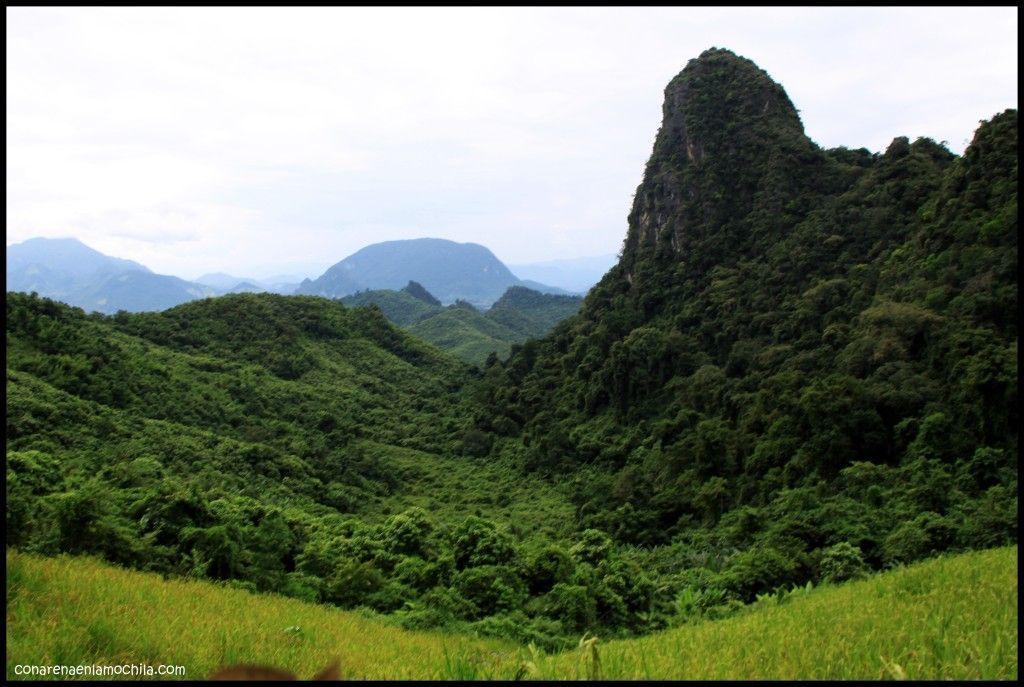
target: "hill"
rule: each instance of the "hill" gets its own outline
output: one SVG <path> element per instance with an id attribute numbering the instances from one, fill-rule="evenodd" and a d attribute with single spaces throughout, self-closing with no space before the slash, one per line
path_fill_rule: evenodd
<path id="1" fill-rule="evenodd" d="M 14 293 L 7 296 L 7 544 L 39 553 L 91 553 L 133 568 L 212 579 L 348 607 L 367 605 L 385 613 L 416 606 L 409 623 L 429 628 L 451 622 L 484 622 L 526 592 L 529 553 L 547 542 L 572 536 L 563 489 L 534 478 L 522 478 L 509 463 L 474 460 L 488 449 L 466 426 L 468 400 L 460 395 L 468 371 L 448 356 L 391 326 L 375 308 L 351 308 L 320 298 L 245 294 L 195 301 L 163 312 L 91 316 L 55 301 Z M 493 598 L 483 580 L 512 583 L 507 601 Z"/>
<path id="2" fill-rule="evenodd" d="M 381 289 L 361 291 L 341 299 L 341 302 L 350 307 L 372 305 L 378 306 L 388 320 L 396 325 L 406 327 L 424 318 L 437 314 L 443 310 L 440 302 L 416 282 L 410 281 L 408 285 L 400 290 Z"/>
<path id="3" fill-rule="evenodd" d="M 531 656 L 516 675 L 597 671 L 593 634 L 616 647 L 600 665 L 604 675 L 658 675 L 681 668 L 699 675 L 865 675 L 1005 675 L 1010 641 L 971 617 L 960 596 L 1003 625 L 1011 619 L 982 579 L 966 568 L 875 589 L 882 599 L 834 598 L 850 627 L 819 606 L 773 655 L 749 637 L 771 636 L 770 628 L 743 620 L 744 608 L 800 601 L 786 590 L 849 580 L 945 554 L 1015 544 L 1018 524 L 1017 225 L 1017 111 L 1007 110 L 981 125 L 962 157 L 927 139 L 896 138 L 884 153 L 815 146 L 783 88 L 749 60 L 713 48 L 692 61 L 666 88 L 663 120 L 630 214 L 621 259 L 585 297 L 581 308 L 548 331 L 472 368 L 389 323 L 372 292 L 356 307 L 318 297 L 242 294 L 190 302 L 160 313 L 88 314 L 45 298 L 7 294 L 7 527 L 9 547 L 39 555 L 88 554 L 131 568 L 380 613 L 406 629 L 440 628 L 514 640 L 549 652 L 579 646 L 579 670 Z M 495 343 L 560 318 L 572 302 L 512 288 L 485 314 L 466 301 L 440 306 L 425 283 L 386 293 L 386 308 L 428 337 L 454 336 L 451 346 Z M 696 641 L 732 654 L 722 662 L 682 663 Z M 664 643 L 611 644 L 669 628 Z M 76 631 L 98 646 L 112 635 L 101 625 Z M 483 675 L 480 664 L 458 664 L 459 675 Z M 913 607 L 935 600 L 919 624 Z M 990 597 L 987 601 L 958 586 L 965 581 Z"/>
<path id="4" fill-rule="evenodd" d="M 489 355 L 493 354 L 502 357 L 507 357 L 513 341 L 521 340 L 518 334 L 490 318 L 465 301 L 460 301 L 431 316 L 420 320 L 408 327 L 409 332 L 451 353 L 460 359 L 473 364 L 482 365 Z"/>
<path id="5" fill-rule="evenodd" d="M 803 581 L 814 552 L 846 540 L 875 568 L 959 545 L 986 546 L 1017 541 L 1017 112 L 1007 111 L 982 124 L 961 159 L 929 139 L 896 138 L 883 155 L 849 149 L 821 150 L 808 139 L 788 95 L 762 69 L 726 50 L 712 49 L 693 60 L 666 88 L 662 124 L 633 204 L 621 261 L 588 294 L 578 316 L 490 367 L 477 393 L 476 428 L 492 438 L 494 456 L 525 444 L 524 468 L 573 483 L 578 527 L 602 529 L 623 545 L 666 546 L 694 559 L 733 549 L 732 564 L 761 577 L 760 587 Z"/>
<path id="6" fill-rule="evenodd" d="M 582 302 L 579 297 L 539 293 L 522 286 L 512 286 L 484 314 L 463 300 L 445 307 L 417 282 L 412 282 L 400 291 L 382 289 L 363 291 L 340 300 L 348 306 L 377 305 L 388 320 L 470 364 L 483 365 L 491 354 L 503 358 L 507 357 L 513 344 L 521 343 L 532 337 L 543 336 L 562 320 L 576 312 Z"/>
<path id="7" fill-rule="evenodd" d="M 421 284 L 445 305 L 464 300 L 480 308 L 486 308 L 503 294 L 508 287 L 519 284 L 520 280 L 484 246 L 470 243 L 463 244 L 441 239 L 426 238 L 385 242 L 367 246 L 333 266 L 317 279 L 303 281 L 295 293 L 340 298 L 363 290 L 400 289 L 411 280 Z"/>
<path id="8" fill-rule="evenodd" d="M 559 323 L 577 312 L 582 303 L 582 299 L 576 296 L 549 294 L 542 293 L 520 286 L 510 287 L 491 307 L 486 314 L 488 318 L 506 327 L 520 336 L 519 342 L 545 335 Z"/>
<path id="9" fill-rule="evenodd" d="M 185 679 L 202 680 L 225 664 L 249 663 L 281 666 L 305 678 L 338 659 L 343 679 L 666 679 L 1015 680 L 1017 676 L 1017 550 L 1008 548 L 936 559 L 861 581 L 767 598 L 736 617 L 688 624 L 641 639 L 588 642 L 571 651 L 551 655 L 506 642 L 469 636 L 404 631 L 363 615 L 198 581 L 166 580 L 155 574 L 130 572 L 84 558 L 46 559 L 7 551 L 7 679 L 26 679 L 12 673 L 15 665 L 122 663 L 183 666 Z"/>

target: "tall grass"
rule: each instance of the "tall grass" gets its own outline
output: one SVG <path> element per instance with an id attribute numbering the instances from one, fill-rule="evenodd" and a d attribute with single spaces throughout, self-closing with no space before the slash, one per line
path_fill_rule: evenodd
<path id="1" fill-rule="evenodd" d="M 14 679 L 13 665 L 149 663 L 186 666 L 186 678 L 202 679 L 224 664 L 243 663 L 275 664 L 308 678 L 333 659 L 340 659 L 342 677 L 349 679 L 985 679 L 1017 679 L 1017 548 L 1013 547 L 939 558 L 836 587 L 827 586 L 767 600 L 732 618 L 685 626 L 639 639 L 608 641 L 586 635 L 575 650 L 551 656 L 506 642 L 435 633 L 407 632 L 358 614 L 274 596 L 257 595 L 204 582 L 164 580 L 157 575 L 132 572 L 83 558 L 44 558 L 8 551 L 7 678 Z"/>
<path id="2" fill-rule="evenodd" d="M 1012 680 L 1017 678 L 1018 639 L 1017 622 L 1017 548 L 1013 547 L 939 558 L 856 582 L 789 595 L 782 603 L 758 604 L 737 617 L 683 627 L 638 639 L 615 641 L 589 648 L 598 652 L 603 679 L 910 679 L 921 680 L 976 679 Z M 533 676 L 548 679 L 587 679 L 589 664 L 578 656 L 565 654 L 534 660 Z"/>
<path id="3" fill-rule="evenodd" d="M 164 664 L 185 666 L 187 679 L 204 679 L 222 665 L 253 663 L 283 667 L 307 679 L 336 657 L 344 679 L 448 679 L 465 677 L 488 678 L 496 675 L 497 667 L 514 663 L 517 647 L 507 642 L 422 632 L 407 632 L 355 613 L 269 595 L 257 595 L 204 582 L 161 579 L 159 575 L 127 571 L 90 559 L 64 557 L 42 558 L 8 551 L 7 677 L 14 680 L 14 665 Z"/>

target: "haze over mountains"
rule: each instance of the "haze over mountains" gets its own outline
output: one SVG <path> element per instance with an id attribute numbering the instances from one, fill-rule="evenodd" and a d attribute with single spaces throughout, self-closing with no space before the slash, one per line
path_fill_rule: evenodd
<path id="1" fill-rule="evenodd" d="M 584 293 L 600 280 L 618 261 L 617 255 L 612 254 L 588 257 L 554 260 L 524 264 L 509 264 L 509 269 L 522 279 L 544 283 L 575 293 Z"/>
<path id="2" fill-rule="evenodd" d="M 563 289 L 554 288 L 535 282 L 525 282 L 512 273 L 490 250 L 480 245 L 433 238 L 382 242 L 365 247 L 331 267 L 318 280 L 304 280 L 295 293 L 340 298 L 367 289 L 400 289 L 410 280 L 420 283 L 445 305 L 461 299 L 481 308 L 489 307 L 511 286 L 523 285 L 546 293 L 566 293 Z"/>
<path id="3" fill-rule="evenodd" d="M 572 284 L 574 288 L 564 289 L 517 277 L 484 246 L 428 238 L 371 244 L 333 266 L 315 280 L 291 274 L 263 278 L 239 277 L 220 272 L 205 274 L 191 281 L 172 276 L 156 274 L 137 262 L 104 255 L 73 238 L 61 239 L 36 238 L 7 247 L 7 291 L 35 292 L 87 310 L 110 314 L 123 310 L 134 312 L 160 310 L 195 299 L 232 293 L 265 292 L 342 298 L 367 289 L 400 289 L 412 280 L 422 284 L 446 306 L 462 300 L 484 310 L 501 297 L 510 286 L 523 286 L 544 293 L 563 294 L 586 291 L 599 277 L 589 263 L 581 269 L 566 264 L 564 283 Z M 558 279 L 558 271 L 549 263 L 538 272 Z"/>
<path id="4" fill-rule="evenodd" d="M 72 238 L 64 239 L 35 238 L 6 248 L 6 290 L 37 293 L 84 309 L 109 314 L 122 310 L 133 311 L 162 310 L 187 301 L 219 294 L 214 288 L 168 275 L 155 274 L 139 263 L 105 255 Z"/>

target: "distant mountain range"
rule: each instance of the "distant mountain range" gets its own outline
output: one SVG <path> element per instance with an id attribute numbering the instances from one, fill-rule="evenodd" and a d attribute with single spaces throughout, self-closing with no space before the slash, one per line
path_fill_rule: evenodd
<path id="1" fill-rule="evenodd" d="M 219 290 L 172 276 L 155 274 L 139 263 L 105 255 L 72 238 L 64 239 L 33 238 L 6 248 L 6 290 L 37 293 L 84 309 L 109 314 L 122 311 L 162 310 L 191 300 L 220 294 Z"/>
<path id="2" fill-rule="evenodd" d="M 521 286 L 511 286 L 486 312 L 482 312 L 463 299 L 445 307 L 418 282 L 411 281 L 401 290 L 368 290 L 340 299 L 348 307 L 376 305 L 388 320 L 427 341 L 469 363 L 483 364 L 492 352 L 500 358 L 506 358 L 513 344 L 545 335 L 559 322 L 575 313 L 582 304 L 583 297 L 543 293 Z"/>
<path id="3" fill-rule="evenodd" d="M 423 290 L 445 306 L 461 301 L 485 311 L 513 287 L 523 287 L 542 294 L 569 295 L 566 289 L 517 276 L 484 246 L 438 239 L 420 239 L 384 242 L 367 246 L 331 267 L 317 279 L 303 279 L 297 275 L 281 275 L 260 279 L 217 272 L 204 274 L 191 281 L 168 275 L 156 274 L 137 262 L 104 255 L 73 238 L 59 239 L 36 238 L 6 247 L 7 291 L 33 292 L 91 311 L 112 314 L 120 310 L 133 312 L 161 310 L 196 299 L 233 293 L 267 292 L 344 298 L 366 290 L 399 290 L 411 281 L 422 285 Z M 519 267 L 524 275 L 542 274 L 576 288 L 600 276 L 602 258 L 588 258 L 577 261 L 567 260 Z M 560 278 L 558 264 L 564 265 Z M 506 333 L 497 338 L 507 340 Z"/>
<path id="4" fill-rule="evenodd" d="M 383 242 L 365 247 L 331 267 L 316 280 L 304 280 L 295 293 L 340 298 L 365 290 L 399 290 L 411 280 L 419 283 L 445 305 L 461 300 L 480 308 L 487 308 L 496 301 L 512 286 L 525 286 L 544 293 L 565 294 L 565 290 L 535 282 L 522 280 L 514 274 L 486 247 L 471 243 L 459 243 L 443 239 L 426 238 Z"/>

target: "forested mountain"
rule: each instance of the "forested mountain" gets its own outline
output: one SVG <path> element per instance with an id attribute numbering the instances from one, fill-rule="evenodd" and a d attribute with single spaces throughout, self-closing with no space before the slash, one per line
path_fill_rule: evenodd
<path id="1" fill-rule="evenodd" d="M 523 286 L 513 286 L 484 313 L 467 302 L 461 301 L 445 307 L 419 283 L 411 281 L 401 290 L 367 290 L 341 299 L 344 304 L 353 306 L 372 305 L 379 307 L 388 320 L 468 363 L 483 364 L 492 354 L 502 358 L 507 357 L 513 344 L 545 335 L 555 324 L 576 312 L 582 301 L 580 297 L 539 293 Z"/>
<path id="2" fill-rule="evenodd" d="M 469 243 L 462 244 L 442 239 L 425 238 L 419 239 L 382 242 L 365 247 L 331 267 L 316 280 L 304 280 L 295 293 L 341 298 L 363 290 L 400 289 L 411 280 L 421 284 L 445 305 L 462 299 L 479 308 L 487 308 L 510 287 L 521 283 L 485 246 Z M 531 288 L 549 290 L 541 284 L 532 284 Z"/>
<path id="3" fill-rule="evenodd" d="M 478 429 L 502 438 L 494 448 L 526 446 L 523 468 L 572 481 L 579 527 L 600 528 L 622 544 L 670 545 L 676 560 L 707 568 L 745 570 L 734 591 L 744 594 L 807 576 L 824 548 L 846 542 L 875 567 L 955 547 L 989 546 L 1017 539 L 1017 112 L 1011 109 L 982 124 L 960 159 L 929 139 L 896 138 L 883 155 L 849 149 L 822 150 L 806 137 L 796 111 L 783 89 L 752 63 L 725 50 L 711 49 L 690 63 L 666 88 L 662 125 L 635 198 L 621 260 L 588 295 L 578 315 L 487 369 L 487 382 L 476 391 Z"/>
<path id="4" fill-rule="evenodd" d="M 485 265 L 500 277 L 479 298 L 496 301 L 487 314 L 454 299 L 466 275 L 450 275 L 448 291 L 407 272 L 386 291 L 362 291 L 346 304 L 317 297 L 242 294 L 184 304 L 163 312 L 102 316 L 22 293 L 7 293 L 7 528 L 9 545 L 30 553 L 92 553 L 123 565 L 384 613 L 405 627 L 463 630 L 556 648 L 577 645 L 584 632 L 612 638 L 729 614 L 766 593 L 780 603 L 792 585 L 845 580 L 947 551 L 1000 546 L 1017 540 L 1017 112 L 1010 109 L 983 123 L 960 158 L 929 139 L 896 138 L 884 153 L 819 147 L 809 140 L 785 91 L 751 61 L 714 48 L 693 61 L 666 87 L 663 120 L 630 214 L 621 258 L 578 306 L 571 300 L 518 288 L 477 250 L 476 285 Z M 460 331 L 511 332 L 526 339 L 474 369 L 394 327 L 387 317 L 427 340 Z M 362 289 L 363 258 L 329 270 L 311 290 Z"/>
<path id="5" fill-rule="evenodd" d="M 34 292 L 87 310 L 111 314 L 119 310 L 136 311 L 161 310 L 192 300 L 218 294 L 218 290 L 171 276 L 155 274 L 139 263 L 105 255 L 86 246 L 76 239 L 55 239 L 36 238 L 7 247 L 7 291 Z"/>

